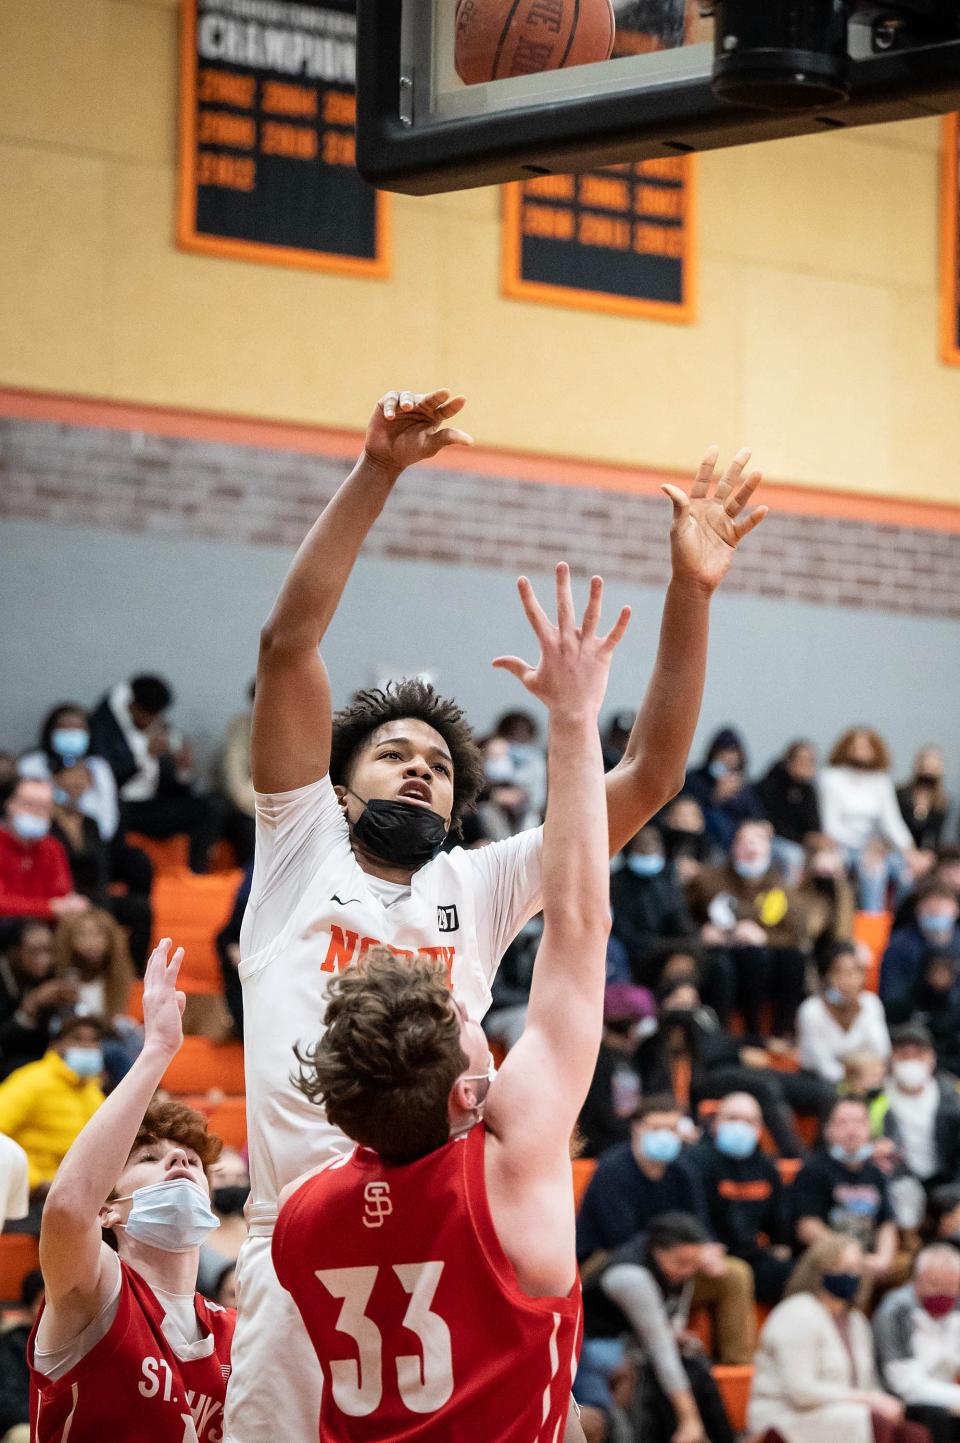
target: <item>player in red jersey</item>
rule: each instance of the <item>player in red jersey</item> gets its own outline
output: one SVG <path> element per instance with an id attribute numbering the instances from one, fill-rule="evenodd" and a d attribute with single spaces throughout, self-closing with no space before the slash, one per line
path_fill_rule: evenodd
<path id="1" fill-rule="evenodd" d="M 379 948 L 331 981 L 325 1033 L 301 1059 L 301 1088 L 358 1147 L 284 1190 L 272 1245 L 277 1276 L 298 1305 L 324 1373 L 319 1432 L 324 1443 L 558 1443 L 565 1425 L 581 1332 L 569 1140 L 593 1073 L 600 1039 L 609 913 L 608 824 L 598 723 L 611 657 L 628 621 L 626 608 L 607 637 L 597 636 L 603 584 L 595 577 L 581 627 L 576 625 L 568 568 L 557 568 L 557 624 L 549 622 L 525 578 L 520 583 L 522 602 L 542 648 L 536 669 L 512 656 L 497 659 L 550 709 L 549 788 L 542 857 L 544 932 L 534 972 L 525 1032 L 495 1077 L 484 1032 L 450 994 L 442 967 L 423 955 L 404 961 Z"/>
<path id="2" fill-rule="evenodd" d="M 143 996 L 145 1043 L 139 1058 L 70 1147 L 53 1182 L 43 1212 L 39 1253 L 47 1299 L 27 1347 L 31 1374 L 31 1440 L 42 1443 L 220 1443 L 235 1315 L 196 1293 L 200 1243 L 218 1223 L 210 1205 L 206 1171 L 222 1150 L 200 1114 L 176 1102 L 151 1102 L 163 1076 L 181 1044 L 184 994 L 176 989 L 182 950 L 169 957 L 171 942 L 164 939 L 148 961 Z M 103 1228 L 114 1232 L 117 1252 L 104 1240 Z"/>

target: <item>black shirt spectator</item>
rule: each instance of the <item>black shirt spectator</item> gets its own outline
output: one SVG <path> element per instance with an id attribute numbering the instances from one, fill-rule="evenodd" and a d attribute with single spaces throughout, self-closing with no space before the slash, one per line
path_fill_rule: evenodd
<path id="1" fill-rule="evenodd" d="M 644 986 L 654 986 L 658 980 L 651 970 L 650 961 L 666 945 L 682 946 L 696 941 L 696 927 L 690 914 L 683 891 L 665 857 L 662 839 L 656 828 L 648 825 L 633 839 L 624 855 L 621 867 L 613 873 L 611 880 L 612 933 L 624 946 L 634 980 Z"/>
<path id="2" fill-rule="evenodd" d="M 0 1081 L 17 1068 L 40 1059 L 47 1050 L 51 1024 L 61 1008 L 73 1006 L 78 998 L 75 981 L 54 976 L 55 961 L 53 934 L 46 922 L 30 919 L 22 919 L 5 926 L 6 951 L 0 958 Z"/>
<path id="3" fill-rule="evenodd" d="M 869 1160 L 856 1165 L 831 1155 L 825 1150 L 817 1150 L 800 1171 L 794 1183 L 791 1198 L 795 1218 L 816 1217 L 832 1230 L 854 1235 L 869 1252 L 878 1228 L 893 1218 L 885 1175 Z"/>
<path id="4" fill-rule="evenodd" d="M 938 1068 L 956 1077 L 960 1076 L 960 985 L 956 958 L 950 954 L 933 951 L 924 961 L 921 972 L 902 1010 L 904 1016 L 894 1015 L 895 1009 L 888 1009 L 891 1021 L 914 1021 L 924 1026 L 930 1034 L 936 1052 Z"/>
<path id="5" fill-rule="evenodd" d="M 950 799 L 943 785 L 945 767 L 943 754 L 938 747 L 930 746 L 921 749 L 916 756 L 912 775 L 909 781 L 897 788 L 897 799 L 904 819 L 918 849 L 936 851 L 940 846 L 950 805 Z"/>
<path id="6" fill-rule="evenodd" d="M 776 835 L 801 845 L 807 835 L 821 831 L 819 807 L 814 783 L 816 772 L 816 753 L 811 742 L 800 740 L 791 743 L 783 757 L 773 764 L 765 775 L 756 785 L 756 793 Z"/>
<path id="7" fill-rule="evenodd" d="M 578 1123 L 583 1142 L 581 1156 L 597 1157 L 611 1146 L 629 1140 L 631 1126 L 643 1089 L 635 1052 L 642 1037 L 656 1030 L 656 1008 L 652 994 L 646 989 L 623 983 L 611 983 L 606 989 L 604 1003 L 604 1028 L 595 1071 Z"/>
<path id="8" fill-rule="evenodd" d="M 238 971 L 240 959 L 239 941 L 242 923 L 251 887 L 253 868 L 252 862 L 246 870 L 235 897 L 230 917 L 215 939 L 216 946 L 224 987 L 225 1000 L 232 1019 L 235 1036 L 242 1041 L 243 1037 L 243 1008 L 242 989 Z"/>

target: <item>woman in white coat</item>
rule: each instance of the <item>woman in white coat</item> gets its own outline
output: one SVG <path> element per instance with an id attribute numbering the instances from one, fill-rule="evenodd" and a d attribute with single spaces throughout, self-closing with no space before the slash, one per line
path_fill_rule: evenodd
<path id="1" fill-rule="evenodd" d="M 871 1328 L 855 1302 L 863 1277 L 863 1254 L 859 1244 L 844 1235 L 832 1234 L 810 1247 L 793 1271 L 784 1300 L 772 1311 L 760 1335 L 748 1413 L 748 1428 L 764 1443 L 930 1443 L 926 1428 L 903 1421 L 903 1404 L 881 1389 L 877 1380 Z"/>

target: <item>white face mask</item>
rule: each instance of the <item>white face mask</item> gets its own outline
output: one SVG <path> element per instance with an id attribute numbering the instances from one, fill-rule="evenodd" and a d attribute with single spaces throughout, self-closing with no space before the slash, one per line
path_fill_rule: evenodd
<path id="1" fill-rule="evenodd" d="M 930 1065 L 919 1059 L 905 1059 L 896 1061 L 892 1065 L 892 1073 L 897 1084 L 907 1091 L 918 1091 L 929 1081 L 931 1074 Z"/>
<path id="2" fill-rule="evenodd" d="M 201 1244 L 208 1234 L 220 1226 L 206 1193 L 196 1184 L 185 1178 L 174 1179 L 136 1189 L 133 1194 L 112 1200 L 117 1202 L 130 1200 L 133 1204 L 126 1223 L 113 1225 L 125 1228 L 128 1237 L 169 1253 L 184 1253 Z"/>

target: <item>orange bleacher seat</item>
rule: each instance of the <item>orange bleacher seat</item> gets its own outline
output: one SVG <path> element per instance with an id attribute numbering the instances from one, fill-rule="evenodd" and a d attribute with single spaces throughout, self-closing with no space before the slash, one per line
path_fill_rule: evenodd
<path id="1" fill-rule="evenodd" d="M 171 1062 L 163 1079 L 162 1086 L 168 1091 L 179 1094 L 206 1094 L 213 1091 L 236 1096 L 244 1093 L 243 1049 L 240 1043 L 217 1044 L 204 1037 L 187 1035 L 184 1039 L 181 1049 Z"/>
<path id="2" fill-rule="evenodd" d="M 597 1160 L 592 1158 L 575 1158 L 572 1164 L 575 1208 L 579 1209 L 582 1198 L 597 1166 Z"/>
<path id="3" fill-rule="evenodd" d="M 782 1183 L 786 1186 L 791 1186 L 802 1166 L 802 1159 L 796 1158 L 777 1158 L 777 1165 Z"/>
<path id="4" fill-rule="evenodd" d="M 136 980 L 131 986 L 126 1010 L 126 1014 L 138 1022 L 143 1022 L 143 984 L 142 980 Z"/>
<path id="5" fill-rule="evenodd" d="M 228 918 L 242 875 L 239 871 L 201 876 L 185 871 L 156 876 L 153 891 L 155 941 L 168 936 L 186 952 L 179 985 L 187 992 L 218 993 L 222 991 L 222 980 L 215 945 L 215 937 Z"/>
<path id="6" fill-rule="evenodd" d="M 202 1095 L 188 1096 L 181 1097 L 181 1101 L 202 1113 L 206 1117 L 210 1132 L 221 1138 L 225 1145 L 241 1150 L 245 1147 L 247 1135 L 246 1124 L 246 1105 L 244 1096 L 231 1096 L 215 1099 Z"/>
<path id="7" fill-rule="evenodd" d="M 189 840 L 186 834 L 178 834 L 168 839 L 160 840 L 134 832 L 128 832 L 125 838 L 128 844 L 145 852 L 152 863 L 157 878 L 165 876 L 177 871 L 184 871 L 188 869 Z"/>
<path id="8" fill-rule="evenodd" d="M 0 1233 L 0 1302 L 7 1304 L 18 1303 L 23 1279 L 30 1271 L 39 1267 L 39 1239 L 25 1234 Z"/>
<path id="9" fill-rule="evenodd" d="M 726 1365 L 718 1364 L 713 1367 L 712 1372 L 720 1393 L 732 1428 L 736 1431 L 746 1430 L 746 1415 L 754 1369 L 752 1365 Z"/>
<path id="10" fill-rule="evenodd" d="M 865 982 L 867 990 L 877 992 L 879 985 L 880 962 L 889 940 L 892 924 L 892 915 L 886 912 L 874 913 L 859 911 L 854 915 L 853 936 L 855 941 L 865 943 L 872 955 L 872 966 L 868 967 Z"/>

